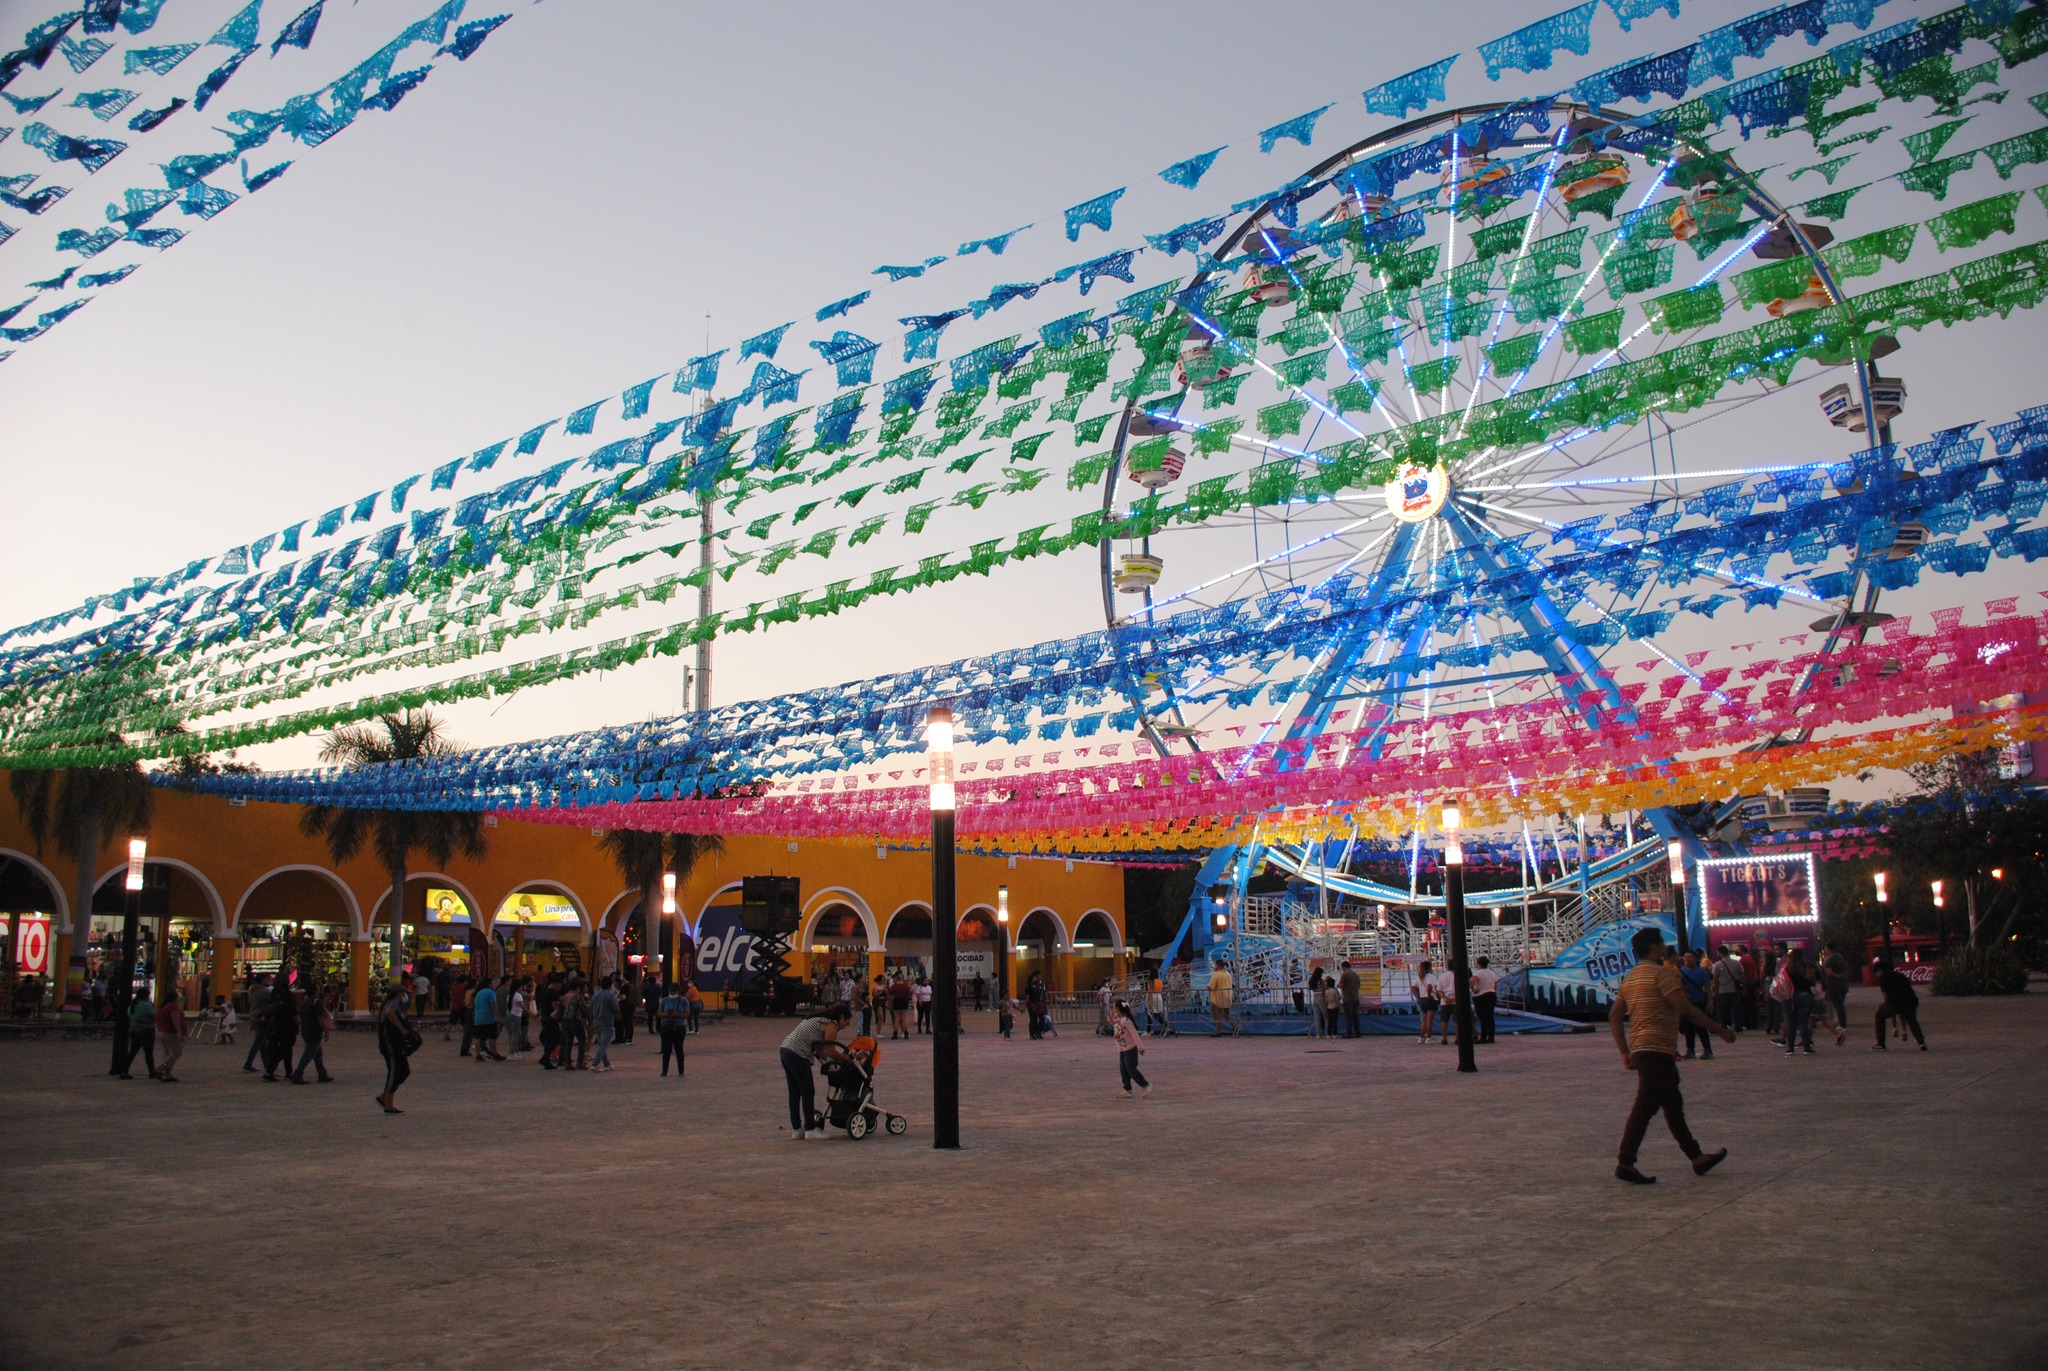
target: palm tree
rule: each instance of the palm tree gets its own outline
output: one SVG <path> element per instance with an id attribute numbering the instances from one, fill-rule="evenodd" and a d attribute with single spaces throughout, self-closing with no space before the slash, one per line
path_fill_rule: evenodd
<path id="1" fill-rule="evenodd" d="M 481 815 L 477 812 L 346 808 L 321 804 L 306 807 L 299 823 L 305 836 L 324 838 L 335 864 L 346 863 L 367 847 L 390 875 L 390 969 L 395 976 L 403 961 L 403 901 L 410 857 L 421 852 L 443 867 L 457 854 L 479 860 L 485 852 Z M 353 768 L 455 754 L 462 750 L 442 734 L 440 722 L 427 710 L 411 710 L 380 716 L 374 724 L 351 724 L 333 730 L 321 748 L 321 760 Z M 483 918 L 481 910 L 470 912 L 473 919 Z"/>
<path id="2" fill-rule="evenodd" d="M 80 995 L 85 977 L 97 867 L 105 833 L 147 831 L 154 795 L 150 780 L 136 762 L 96 766 L 9 772 L 9 784 L 16 807 L 40 857 L 53 835 L 60 852 L 74 860 L 76 870 L 70 947 L 63 1002 L 65 1012 L 80 1012 Z M 114 747 L 126 746 L 117 733 L 107 740 Z"/>
<path id="3" fill-rule="evenodd" d="M 726 846 L 719 835 L 668 834 L 626 829 L 612 829 L 604 834 L 599 845 L 613 859 L 624 883 L 639 890 L 645 924 L 657 945 L 656 956 L 667 947 L 668 941 L 658 933 L 662 926 L 659 918 L 662 878 L 666 871 L 674 871 L 679 886 L 687 881 L 700 862 L 723 855 Z"/>

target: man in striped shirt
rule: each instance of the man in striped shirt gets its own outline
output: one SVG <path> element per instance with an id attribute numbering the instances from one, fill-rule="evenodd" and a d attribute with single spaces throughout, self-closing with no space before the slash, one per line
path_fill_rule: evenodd
<path id="1" fill-rule="evenodd" d="M 1677 1060 L 1678 1024 L 1684 1019 L 1733 1043 L 1734 1031 L 1717 1023 L 1690 1003 L 1677 970 L 1665 962 L 1662 934 L 1653 927 L 1639 930 L 1630 943 L 1638 964 L 1623 978 L 1609 1016 L 1611 1034 L 1627 1068 L 1636 1071 L 1639 1083 L 1618 1152 L 1616 1178 L 1635 1184 L 1652 1184 L 1656 1178 L 1642 1174 L 1636 1166 L 1640 1146 L 1651 1120 L 1662 1111 L 1673 1136 L 1699 1176 L 1705 1174 L 1727 1157 L 1727 1148 L 1705 1155 L 1689 1130 L 1684 1115 Z"/>

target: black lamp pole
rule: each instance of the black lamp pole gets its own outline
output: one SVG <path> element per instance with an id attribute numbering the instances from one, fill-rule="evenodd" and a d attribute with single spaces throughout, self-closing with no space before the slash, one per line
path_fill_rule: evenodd
<path id="1" fill-rule="evenodd" d="M 927 719 L 931 793 L 933 872 L 933 1074 L 934 1148 L 956 1150 L 959 1146 L 959 1074 L 955 838 L 952 738 L 952 717 L 948 709 L 934 707 Z"/>
<path id="2" fill-rule="evenodd" d="M 125 1068 L 130 1049 L 129 1012 L 133 997 L 133 985 L 136 963 L 141 895 L 146 848 L 145 840 L 137 838 L 130 842 L 130 863 L 125 882 L 121 969 L 118 982 L 113 988 L 113 1049 L 109 1074 L 119 1076 Z"/>
<path id="3" fill-rule="evenodd" d="M 1007 942 L 1009 934 L 1008 919 L 1008 886 L 999 886 L 998 901 L 998 919 L 996 931 L 996 962 L 995 997 L 998 1003 L 1008 998 L 1009 989 L 1008 952 Z"/>
<path id="4" fill-rule="evenodd" d="M 1445 892 L 1454 982 L 1454 1006 L 1459 1072 L 1476 1072 L 1474 1018 L 1471 991 L 1464 899 L 1462 850 L 1458 834 L 1459 814 L 1457 807 L 1453 804 L 1445 807 L 1446 850 L 1445 855 Z"/>

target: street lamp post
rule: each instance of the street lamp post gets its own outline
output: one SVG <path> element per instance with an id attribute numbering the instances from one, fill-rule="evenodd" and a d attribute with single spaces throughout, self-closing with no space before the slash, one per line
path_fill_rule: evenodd
<path id="1" fill-rule="evenodd" d="M 1943 891 L 1944 884 L 1942 880 L 1936 879 L 1931 882 L 1933 904 L 1937 926 L 1938 950 L 1945 952 L 1947 948 L 1947 938 L 1945 918 L 1943 911 L 1945 903 Z"/>
<path id="2" fill-rule="evenodd" d="M 1460 841 L 1461 811 L 1456 801 L 1448 801 L 1443 805 L 1442 820 L 1445 836 L 1445 895 L 1454 983 L 1454 1007 L 1458 1049 L 1458 1072 L 1475 1072 L 1474 1025 L 1465 919 L 1463 876 L 1463 855 Z"/>
<path id="3" fill-rule="evenodd" d="M 1893 951 L 1891 936 L 1891 926 L 1888 909 L 1889 893 L 1887 887 L 1887 873 L 1880 871 L 1874 873 L 1875 897 L 1879 908 L 1882 930 L 1884 954 L 1887 965 L 1891 962 Z"/>
<path id="4" fill-rule="evenodd" d="M 678 912 L 676 896 L 677 877 L 674 871 L 665 871 L 662 878 L 663 892 L 661 908 L 661 931 L 656 935 L 659 940 L 664 991 L 668 985 L 677 983 L 674 964 L 674 951 L 677 941 L 677 931 L 673 922 Z"/>
<path id="5" fill-rule="evenodd" d="M 927 715 L 927 734 L 933 862 L 933 957 L 935 962 L 933 996 L 933 1072 L 934 1148 L 955 1149 L 959 1148 L 959 1075 L 955 863 L 955 816 L 953 722 L 950 710 L 937 706 Z"/>
<path id="6" fill-rule="evenodd" d="M 996 914 L 997 922 L 996 954 L 997 960 L 996 997 L 999 1003 L 1008 998 L 1008 954 L 1007 947 L 1009 915 L 1009 893 L 1007 885 L 998 885 Z"/>
<path id="7" fill-rule="evenodd" d="M 109 1074 L 119 1076 L 125 1068 L 130 1046 L 129 1011 L 133 996 L 133 984 L 136 960 L 141 893 L 143 889 L 147 847 L 146 838 L 133 837 L 129 845 L 129 861 L 125 881 L 121 973 L 113 992 L 113 1051 Z"/>
<path id="8" fill-rule="evenodd" d="M 1681 957 L 1689 950 L 1689 923 L 1686 906 L 1686 890 L 1683 843 L 1676 838 L 1667 842 L 1667 855 L 1676 924 L 1676 945 Z"/>

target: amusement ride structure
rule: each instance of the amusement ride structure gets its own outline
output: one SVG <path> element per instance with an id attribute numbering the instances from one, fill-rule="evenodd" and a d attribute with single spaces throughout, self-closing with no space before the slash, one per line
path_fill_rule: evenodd
<path id="1" fill-rule="evenodd" d="M 1015 229 L 875 271 L 867 288 L 283 529 L 0 634 L 0 751 L 9 767 L 104 766 L 271 743 L 426 702 L 454 706 L 695 652 L 701 691 L 693 713 L 385 767 L 179 775 L 201 790 L 276 801 L 513 811 L 566 824 L 920 843 L 922 719 L 947 707 L 972 750 L 958 783 L 961 843 L 1008 854 L 1202 862 L 1172 958 L 1232 959 L 1278 995 L 1332 956 L 1415 956 L 1448 900 L 1428 879 L 1439 805 L 1461 797 L 1501 879 L 1464 897 L 1498 965 L 1561 964 L 1604 928 L 1673 912 L 1668 863 L 1741 855 L 1747 833 L 1824 814 L 1831 776 L 2048 735 L 2025 687 L 2048 626 L 2004 598 L 1921 631 L 1880 596 L 2047 556 L 2048 414 L 1893 440 L 1907 390 L 1889 359 L 1921 338 L 2048 299 L 2048 109 L 2040 83 L 2048 11 L 1994 0 L 1933 12 L 1887 0 L 1800 0 L 1697 32 L 1675 0 L 1587 2 L 1478 47 L 1393 80 Z M 40 279 L 0 333 L 19 348 L 270 178 L 248 156 L 277 138 L 311 149 L 478 47 L 508 16 L 469 17 L 454 3 L 280 110 L 234 110 L 235 132 L 161 121 L 163 186 L 129 185 L 101 227 L 56 230 L 49 250 L 125 266 Z M 708 647 L 1072 552 L 1099 566 L 1101 628 L 862 681 L 711 707 Z M 112 142 L 36 125 L 53 183 L 10 177 L 7 203 L 58 216 L 132 165 Z M 33 31 L 0 85 L 34 83 L 54 52 L 90 66 L 127 39 L 66 48 L 64 15 Z M 242 56 L 205 79 L 215 95 L 261 38 L 254 4 L 210 40 Z M 1621 35 L 1664 33 L 1662 50 L 1598 66 L 1610 14 Z M 298 21 L 271 43 L 308 50 L 315 31 Z"/>

